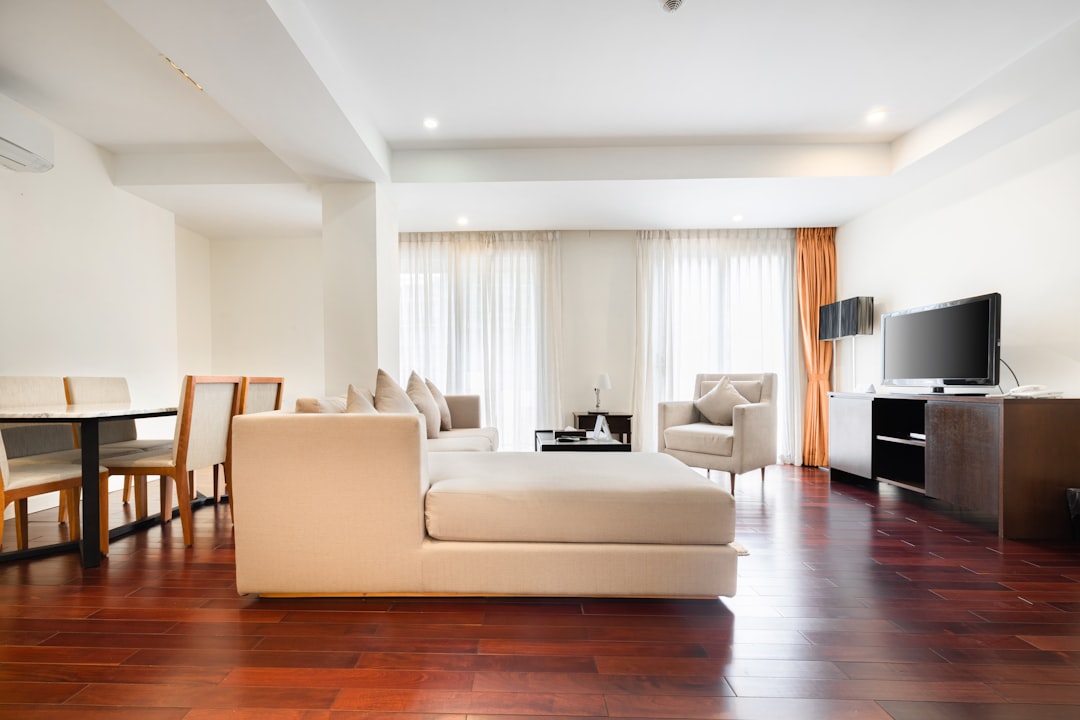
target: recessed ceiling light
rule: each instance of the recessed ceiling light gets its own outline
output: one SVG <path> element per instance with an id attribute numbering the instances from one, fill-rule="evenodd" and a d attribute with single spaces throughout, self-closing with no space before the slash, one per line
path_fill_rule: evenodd
<path id="1" fill-rule="evenodd" d="M 460 226 L 464 226 L 468 225 L 469 220 L 467 216 L 462 215 L 457 218 L 457 224 Z"/>
<path id="2" fill-rule="evenodd" d="M 884 108 L 878 107 L 869 111 L 866 116 L 866 121 L 871 124 L 878 124 L 884 121 L 888 115 L 888 111 Z"/>
<path id="3" fill-rule="evenodd" d="M 736 214 L 732 216 L 732 221 L 736 223 L 742 222 L 744 218 L 742 214 Z"/>
<path id="4" fill-rule="evenodd" d="M 432 117 L 428 117 L 423 120 L 423 125 L 426 129 L 431 130 L 438 128 L 439 122 L 437 118 Z"/>

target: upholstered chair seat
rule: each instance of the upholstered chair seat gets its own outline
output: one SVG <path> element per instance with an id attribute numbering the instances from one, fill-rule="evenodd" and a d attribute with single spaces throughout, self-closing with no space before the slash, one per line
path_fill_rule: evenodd
<path id="1" fill-rule="evenodd" d="M 664 432 L 666 449 L 694 453 L 700 453 L 731 457 L 734 441 L 734 428 L 730 426 L 720 426 L 705 422 L 696 422 L 691 424 L 669 427 Z"/>

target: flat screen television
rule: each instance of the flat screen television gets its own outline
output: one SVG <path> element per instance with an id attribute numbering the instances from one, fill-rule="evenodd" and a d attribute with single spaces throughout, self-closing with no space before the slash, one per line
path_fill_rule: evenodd
<path id="1" fill-rule="evenodd" d="M 883 338 L 883 384 L 897 386 L 929 387 L 934 392 L 943 392 L 946 386 L 995 386 L 999 383 L 1001 297 L 998 292 L 884 314 L 881 319 Z"/>

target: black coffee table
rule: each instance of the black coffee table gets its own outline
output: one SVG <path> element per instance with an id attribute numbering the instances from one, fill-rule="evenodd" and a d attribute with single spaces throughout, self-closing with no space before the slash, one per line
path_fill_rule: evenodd
<path id="1" fill-rule="evenodd" d="M 631 444 L 614 440 L 592 440 L 585 431 L 571 430 L 566 431 L 538 430 L 535 433 L 535 446 L 537 451 L 544 452 L 558 451 L 581 452 L 631 452 Z"/>

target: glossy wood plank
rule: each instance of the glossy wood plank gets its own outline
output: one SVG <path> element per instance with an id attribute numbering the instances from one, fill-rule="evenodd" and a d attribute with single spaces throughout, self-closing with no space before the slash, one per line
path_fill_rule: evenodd
<path id="1" fill-rule="evenodd" d="M 111 707 L 105 708 L 70 704 L 61 706 L 57 705 L 45 707 L 39 704 L 5 704 L 0 709 L 4 713 L 4 717 L 19 718 L 33 718 L 33 720 L 185 720 L 190 717 L 186 708 L 121 708 Z"/>
<path id="2" fill-rule="evenodd" d="M 368 669 L 304 669 L 254 668 L 247 667 L 234 669 L 221 681 L 223 685 L 235 686 L 270 687 L 386 688 L 411 689 L 469 690 L 474 687 L 474 674 L 467 672 L 449 672 L 406 670 Z M 542 675 L 556 675 L 553 673 L 546 673 Z"/>
<path id="3" fill-rule="evenodd" d="M 889 487 L 831 484 L 820 470 L 770 467 L 765 483 L 737 484 L 738 538 L 751 552 L 740 560 L 739 595 L 711 601 L 562 598 L 480 598 L 262 599 L 235 594 L 231 519 L 226 505 L 195 512 L 196 547 L 184 549 L 178 522 L 119 540 L 102 567 L 84 571 L 73 556 L 0 565 L 0 717 L 323 720 L 501 720 L 532 718 L 874 718 L 1074 718 L 1080 712 L 1080 544 L 1008 541 L 942 504 Z M 53 512 L 32 519 L 36 538 L 61 537 Z M 127 512 L 117 498 L 109 512 Z"/>
<path id="4" fill-rule="evenodd" d="M 100 706 L 176 707 L 230 709 L 244 706 L 262 708 L 330 708 L 337 697 L 337 691 L 332 689 L 304 688 L 201 687 L 195 690 L 189 687 L 163 684 L 94 684 L 87 686 L 72 698 L 72 703 Z"/>

